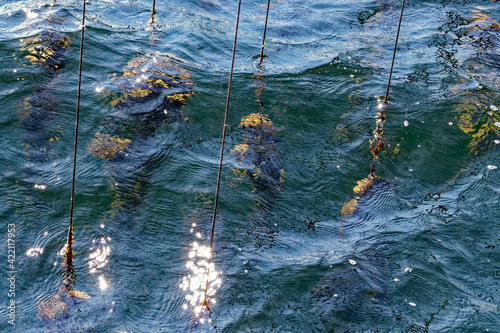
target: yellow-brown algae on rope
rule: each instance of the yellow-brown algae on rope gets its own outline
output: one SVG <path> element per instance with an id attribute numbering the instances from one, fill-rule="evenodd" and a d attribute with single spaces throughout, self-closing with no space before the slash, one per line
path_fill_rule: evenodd
<path id="1" fill-rule="evenodd" d="M 239 127 L 245 130 L 245 142 L 233 147 L 231 154 L 236 157 L 241 166 L 245 171 L 242 172 L 237 169 L 233 169 L 236 175 L 240 176 L 244 173 L 249 177 L 253 184 L 255 192 L 271 194 L 276 194 L 280 192 L 283 184 L 283 177 L 285 173 L 281 165 L 278 148 L 275 143 L 277 139 L 275 135 L 275 128 L 267 116 L 260 113 L 254 113 L 242 118 Z"/>
<path id="2" fill-rule="evenodd" d="M 120 107 L 159 97 L 167 89 L 174 90 L 167 96 L 169 101 L 182 105 L 186 104 L 188 98 L 194 94 L 189 86 L 194 85 L 191 81 L 189 72 L 181 67 L 183 61 L 175 58 L 167 54 L 163 54 L 157 52 L 138 57 L 130 61 L 124 69 L 122 76 L 114 76 L 113 80 L 118 82 L 122 92 L 117 94 L 112 94 L 112 98 L 110 104 L 114 107 Z"/>
<path id="3" fill-rule="evenodd" d="M 262 112 L 264 108 L 264 103 L 262 100 L 262 92 L 265 87 L 265 83 L 264 80 L 265 76 L 260 74 L 255 74 L 254 77 L 256 79 L 254 84 L 256 97 L 258 98 L 256 100 L 259 104 L 259 111 Z M 260 73 L 260 69 L 259 67 L 259 71 Z"/>
<path id="4" fill-rule="evenodd" d="M 75 290 L 70 287 L 63 285 L 56 294 L 51 297 L 47 301 L 43 301 L 39 304 L 38 309 L 37 317 L 43 322 L 46 327 L 50 327 L 55 322 L 66 319 L 70 316 L 70 312 L 76 310 L 75 307 L 84 300 L 90 299 L 90 296 L 84 292 Z"/>
<path id="5" fill-rule="evenodd" d="M 244 154 L 248 149 L 248 144 L 240 144 L 235 146 L 233 147 L 235 148 L 231 149 L 231 154 L 234 156 L 243 156 Z"/>
<path id="6" fill-rule="evenodd" d="M 500 32 L 500 24 L 497 22 L 491 19 L 491 17 L 485 14 L 481 13 L 478 13 L 474 14 L 473 19 L 470 23 L 469 25 L 473 25 L 474 26 L 470 26 L 467 30 L 468 33 L 473 33 L 477 31 L 489 31 Z"/>
<path id="7" fill-rule="evenodd" d="M 188 98 L 189 98 L 194 95 L 194 92 L 189 92 L 185 93 L 179 93 L 171 95 L 168 95 L 168 98 L 173 101 L 177 102 L 180 104 L 185 105 L 187 102 Z"/>
<path id="8" fill-rule="evenodd" d="M 71 244 L 72 242 L 72 230 L 68 236 L 68 243 L 64 255 L 63 267 L 65 270 L 63 281 L 59 288 L 58 292 L 54 295 L 50 297 L 47 301 L 43 301 L 39 304 L 38 309 L 37 317 L 43 322 L 45 326 L 50 332 L 55 325 L 59 330 L 63 320 L 70 318 L 70 312 L 79 310 L 76 307 L 84 300 L 92 298 L 87 293 L 74 289 L 73 284 L 73 259 L 74 257 Z"/>
<path id="9" fill-rule="evenodd" d="M 71 287 L 64 285 L 59 288 L 58 293 L 54 295 L 47 301 L 42 301 L 39 306 L 38 313 L 38 317 L 43 320 L 48 320 L 53 321 L 57 319 L 62 316 L 67 316 L 67 312 L 71 310 L 69 307 L 68 300 L 74 299 L 75 301 L 89 299 L 91 298 L 87 293 L 72 289 Z"/>
<path id="10" fill-rule="evenodd" d="M 25 57 L 30 63 L 50 69 L 61 69 L 64 65 L 64 61 L 61 54 L 66 51 L 69 47 L 70 38 L 55 31 L 43 31 L 38 36 L 26 39 L 24 42 L 24 47 L 20 50 L 29 52 Z"/>
<path id="11" fill-rule="evenodd" d="M 110 161 L 115 159 L 119 153 L 126 149 L 130 146 L 131 140 L 129 139 L 122 139 L 116 136 L 112 136 L 105 134 L 96 133 L 95 137 L 91 141 L 87 146 L 87 150 L 92 156 L 106 160 Z"/>
<path id="12" fill-rule="evenodd" d="M 354 193 L 359 194 L 357 195 L 362 195 L 372 186 L 374 181 L 377 177 L 370 175 L 368 177 L 362 180 L 357 182 L 357 185 L 353 188 Z"/>
<path id="13" fill-rule="evenodd" d="M 242 128 L 248 128 L 252 127 L 254 128 L 270 134 L 273 134 L 274 131 L 273 124 L 268 118 L 260 113 L 253 113 L 246 117 L 242 117 L 241 122 L 239 126 Z"/>
<path id="14" fill-rule="evenodd" d="M 377 158 L 380 151 L 385 148 L 385 140 L 382 136 L 383 132 L 383 126 L 385 119 L 385 110 L 387 103 L 386 99 L 380 103 L 378 107 L 379 111 L 377 114 L 376 127 L 374 131 L 373 130 L 374 138 L 370 142 L 370 148 L 374 157 Z"/>
<path id="15" fill-rule="evenodd" d="M 383 133 L 383 127 L 385 120 L 385 110 L 387 106 L 387 101 L 385 98 L 378 106 L 379 111 L 377 113 L 376 127 L 373 132 L 374 138 L 370 140 L 370 147 L 373 157 L 372 163 L 370 167 L 370 175 L 357 183 L 353 190 L 357 197 L 344 204 L 341 210 L 341 215 L 347 217 L 353 215 L 354 211 L 356 210 L 359 198 L 367 192 L 371 187 L 376 179 L 378 178 L 375 174 L 375 168 L 379 157 L 378 156 L 385 147 L 385 139 L 382 137 Z"/>
<path id="16" fill-rule="evenodd" d="M 357 185 L 353 188 L 353 192 L 358 195 L 358 196 L 343 205 L 341 209 L 341 214 L 346 217 L 353 215 L 353 214 L 357 207 L 359 198 L 363 195 L 370 189 L 374 182 L 378 177 L 373 175 L 369 175 L 368 177 L 362 180 L 357 182 Z"/>
<path id="17" fill-rule="evenodd" d="M 498 83 L 496 72 L 497 71 L 496 60 L 498 56 L 498 46 L 500 42 L 500 24 L 487 15 L 477 11 L 467 26 L 467 31 L 471 39 L 470 46 L 474 48 L 476 52 L 465 62 L 467 69 L 464 76 L 460 77 L 457 83 L 451 90 L 455 95 L 454 99 L 459 101 L 454 110 L 460 130 L 470 137 L 469 149 L 472 155 L 480 154 L 497 145 L 500 137 L 500 114 L 498 110 L 500 105 L 500 93 L 494 88 Z M 477 84 L 478 82 L 482 84 L 476 88 L 470 88 L 471 84 Z"/>
<path id="18" fill-rule="evenodd" d="M 189 80 L 190 76 L 190 72 L 178 65 L 186 62 L 166 53 L 154 52 L 156 53 L 151 53 L 146 56 L 136 57 L 130 61 L 125 69 L 123 76 L 135 76 L 140 75 L 144 72 L 151 72 L 163 76 L 172 78 L 177 77 L 182 80 Z M 147 65 L 152 59 L 154 66 L 154 68 L 147 69 Z M 169 73 L 172 70 L 178 73 Z M 184 84 L 192 84 L 192 82 L 187 82 Z"/>
<path id="19" fill-rule="evenodd" d="M 458 105 L 455 110 L 458 117 L 458 127 L 466 134 L 470 136 L 471 140 L 469 144 L 470 152 L 474 155 L 480 154 L 492 146 L 494 141 L 500 139 L 500 113 L 497 105 L 500 105 L 500 94 L 493 91 L 487 91 L 480 93 L 475 90 L 470 90 L 463 93 L 460 97 L 463 102 Z"/>
<path id="20" fill-rule="evenodd" d="M 341 209 L 341 214 L 346 217 L 353 215 L 355 210 L 356 210 L 358 203 L 358 201 L 359 197 L 355 197 L 357 198 L 352 199 L 348 202 L 343 205 Z"/>

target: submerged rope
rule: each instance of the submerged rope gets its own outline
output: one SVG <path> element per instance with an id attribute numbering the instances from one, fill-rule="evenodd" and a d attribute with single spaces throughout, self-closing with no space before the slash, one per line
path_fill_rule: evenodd
<path id="1" fill-rule="evenodd" d="M 207 298 L 208 287 L 209 281 L 210 267 L 212 256 L 213 243 L 218 201 L 223 157 L 227 124 L 229 106 L 232 82 L 233 72 L 234 68 L 235 54 L 237 39 L 239 22 L 240 16 L 241 0 L 239 0 L 238 3 L 235 31 L 234 38 L 232 54 L 231 66 L 228 87 L 225 109 L 224 124 L 223 129 L 219 163 L 218 174 L 217 178 L 216 191 L 212 221 L 212 225 L 210 243 L 210 256 L 208 260 L 207 274 L 207 278 L 204 293 L 204 300 L 201 305 L 205 307 L 210 311 L 209 304 Z"/>
<path id="2" fill-rule="evenodd" d="M 73 258 L 74 256 L 72 247 L 73 239 L 73 222 L 74 200 L 76 173 L 77 146 L 78 140 L 78 134 L 79 116 L 80 106 L 81 84 L 82 73 L 83 53 L 83 48 L 85 25 L 85 18 L 86 0 L 83 0 L 82 19 L 82 23 L 81 25 L 82 29 L 80 45 L 79 75 L 78 80 L 77 101 L 76 112 L 75 129 L 74 150 L 73 163 L 72 184 L 70 204 L 70 223 L 68 231 L 67 246 L 65 254 L 66 265 L 67 272 L 71 271 L 73 267 Z"/>
<path id="3" fill-rule="evenodd" d="M 379 110 L 377 113 L 376 127 L 373 132 L 374 138 L 370 140 L 370 147 L 373 157 L 368 177 L 357 182 L 357 184 L 353 190 L 358 196 L 343 205 L 340 213 L 344 216 L 351 216 L 357 207 L 359 198 L 372 186 L 377 177 L 375 174 L 375 170 L 377 163 L 379 154 L 385 147 L 385 139 L 382 137 L 383 133 L 383 127 L 385 120 L 385 110 L 387 106 L 390 87 L 394 65 L 400 31 L 404 8 L 405 0 L 402 0 L 402 5 L 396 38 L 394 48 L 390 71 L 385 97 L 382 102 L 380 102 L 378 106 Z"/>
<path id="4" fill-rule="evenodd" d="M 383 125 L 385 121 L 385 110 L 387 106 L 390 87 L 393 71 L 395 59 L 399 37 L 405 2 L 405 0 L 402 1 L 402 6 L 399 20 L 397 33 L 394 47 L 393 54 L 389 76 L 386 92 L 384 99 L 378 106 L 379 110 L 377 114 L 376 128 L 373 132 L 374 136 L 374 139 L 370 141 L 370 147 L 373 155 L 373 159 L 372 163 L 370 167 L 370 176 L 375 178 L 375 169 L 376 163 L 378 159 L 378 155 L 385 147 L 385 140 L 382 136 L 383 132 Z"/>
<path id="5" fill-rule="evenodd" d="M 268 21 L 268 17 L 270 5 L 270 0 L 268 0 L 267 5 L 266 16 L 264 32 L 263 37 L 262 47 L 260 56 L 260 60 L 259 64 L 261 64 L 263 61 L 265 54 L 264 56 L 264 51 L 266 35 Z"/>

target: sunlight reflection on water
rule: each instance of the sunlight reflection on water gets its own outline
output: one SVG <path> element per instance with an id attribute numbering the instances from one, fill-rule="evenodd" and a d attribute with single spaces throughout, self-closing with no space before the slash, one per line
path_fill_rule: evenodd
<path id="1" fill-rule="evenodd" d="M 189 259 L 184 266 L 191 272 L 187 276 L 183 277 L 180 288 L 186 292 L 185 300 L 188 302 L 183 304 L 183 309 L 192 309 L 195 316 L 198 316 L 202 311 L 205 298 L 205 288 L 207 285 L 207 278 L 208 280 L 208 288 L 206 292 L 206 297 L 210 304 L 215 304 L 216 300 L 215 295 L 217 290 L 221 287 L 222 281 L 220 278 L 221 272 L 215 271 L 215 264 L 209 262 L 211 255 L 209 246 L 201 245 L 197 242 L 192 242 L 189 254 Z"/>

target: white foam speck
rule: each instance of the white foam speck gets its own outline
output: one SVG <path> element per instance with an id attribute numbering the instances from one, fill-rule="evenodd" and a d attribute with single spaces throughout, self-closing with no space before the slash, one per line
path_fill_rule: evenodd
<path id="1" fill-rule="evenodd" d="M 26 8 L 23 8 L 24 13 L 25 12 L 28 19 L 32 19 L 38 17 L 38 14 L 33 11 L 30 10 Z"/>

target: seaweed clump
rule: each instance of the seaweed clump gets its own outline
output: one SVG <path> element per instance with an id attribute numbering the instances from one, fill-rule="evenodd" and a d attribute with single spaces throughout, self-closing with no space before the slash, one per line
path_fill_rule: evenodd
<path id="1" fill-rule="evenodd" d="M 115 159 L 119 153 L 126 149 L 130 146 L 131 140 L 129 139 L 122 139 L 116 136 L 112 136 L 105 134 L 96 133 L 95 138 L 93 138 L 87 147 L 87 151 L 93 156 L 99 158 L 110 161 Z"/>
<path id="2" fill-rule="evenodd" d="M 277 138 L 275 134 L 275 128 L 270 120 L 264 115 L 260 113 L 253 113 L 248 116 L 242 118 L 239 127 L 245 130 L 245 143 L 237 145 L 231 150 L 231 154 L 237 158 L 241 166 L 254 185 L 255 191 L 265 194 L 271 195 L 275 195 L 279 193 L 283 184 L 283 178 L 284 172 L 281 165 L 279 151 L 276 145 Z M 235 173 L 239 170 L 235 168 Z"/>

